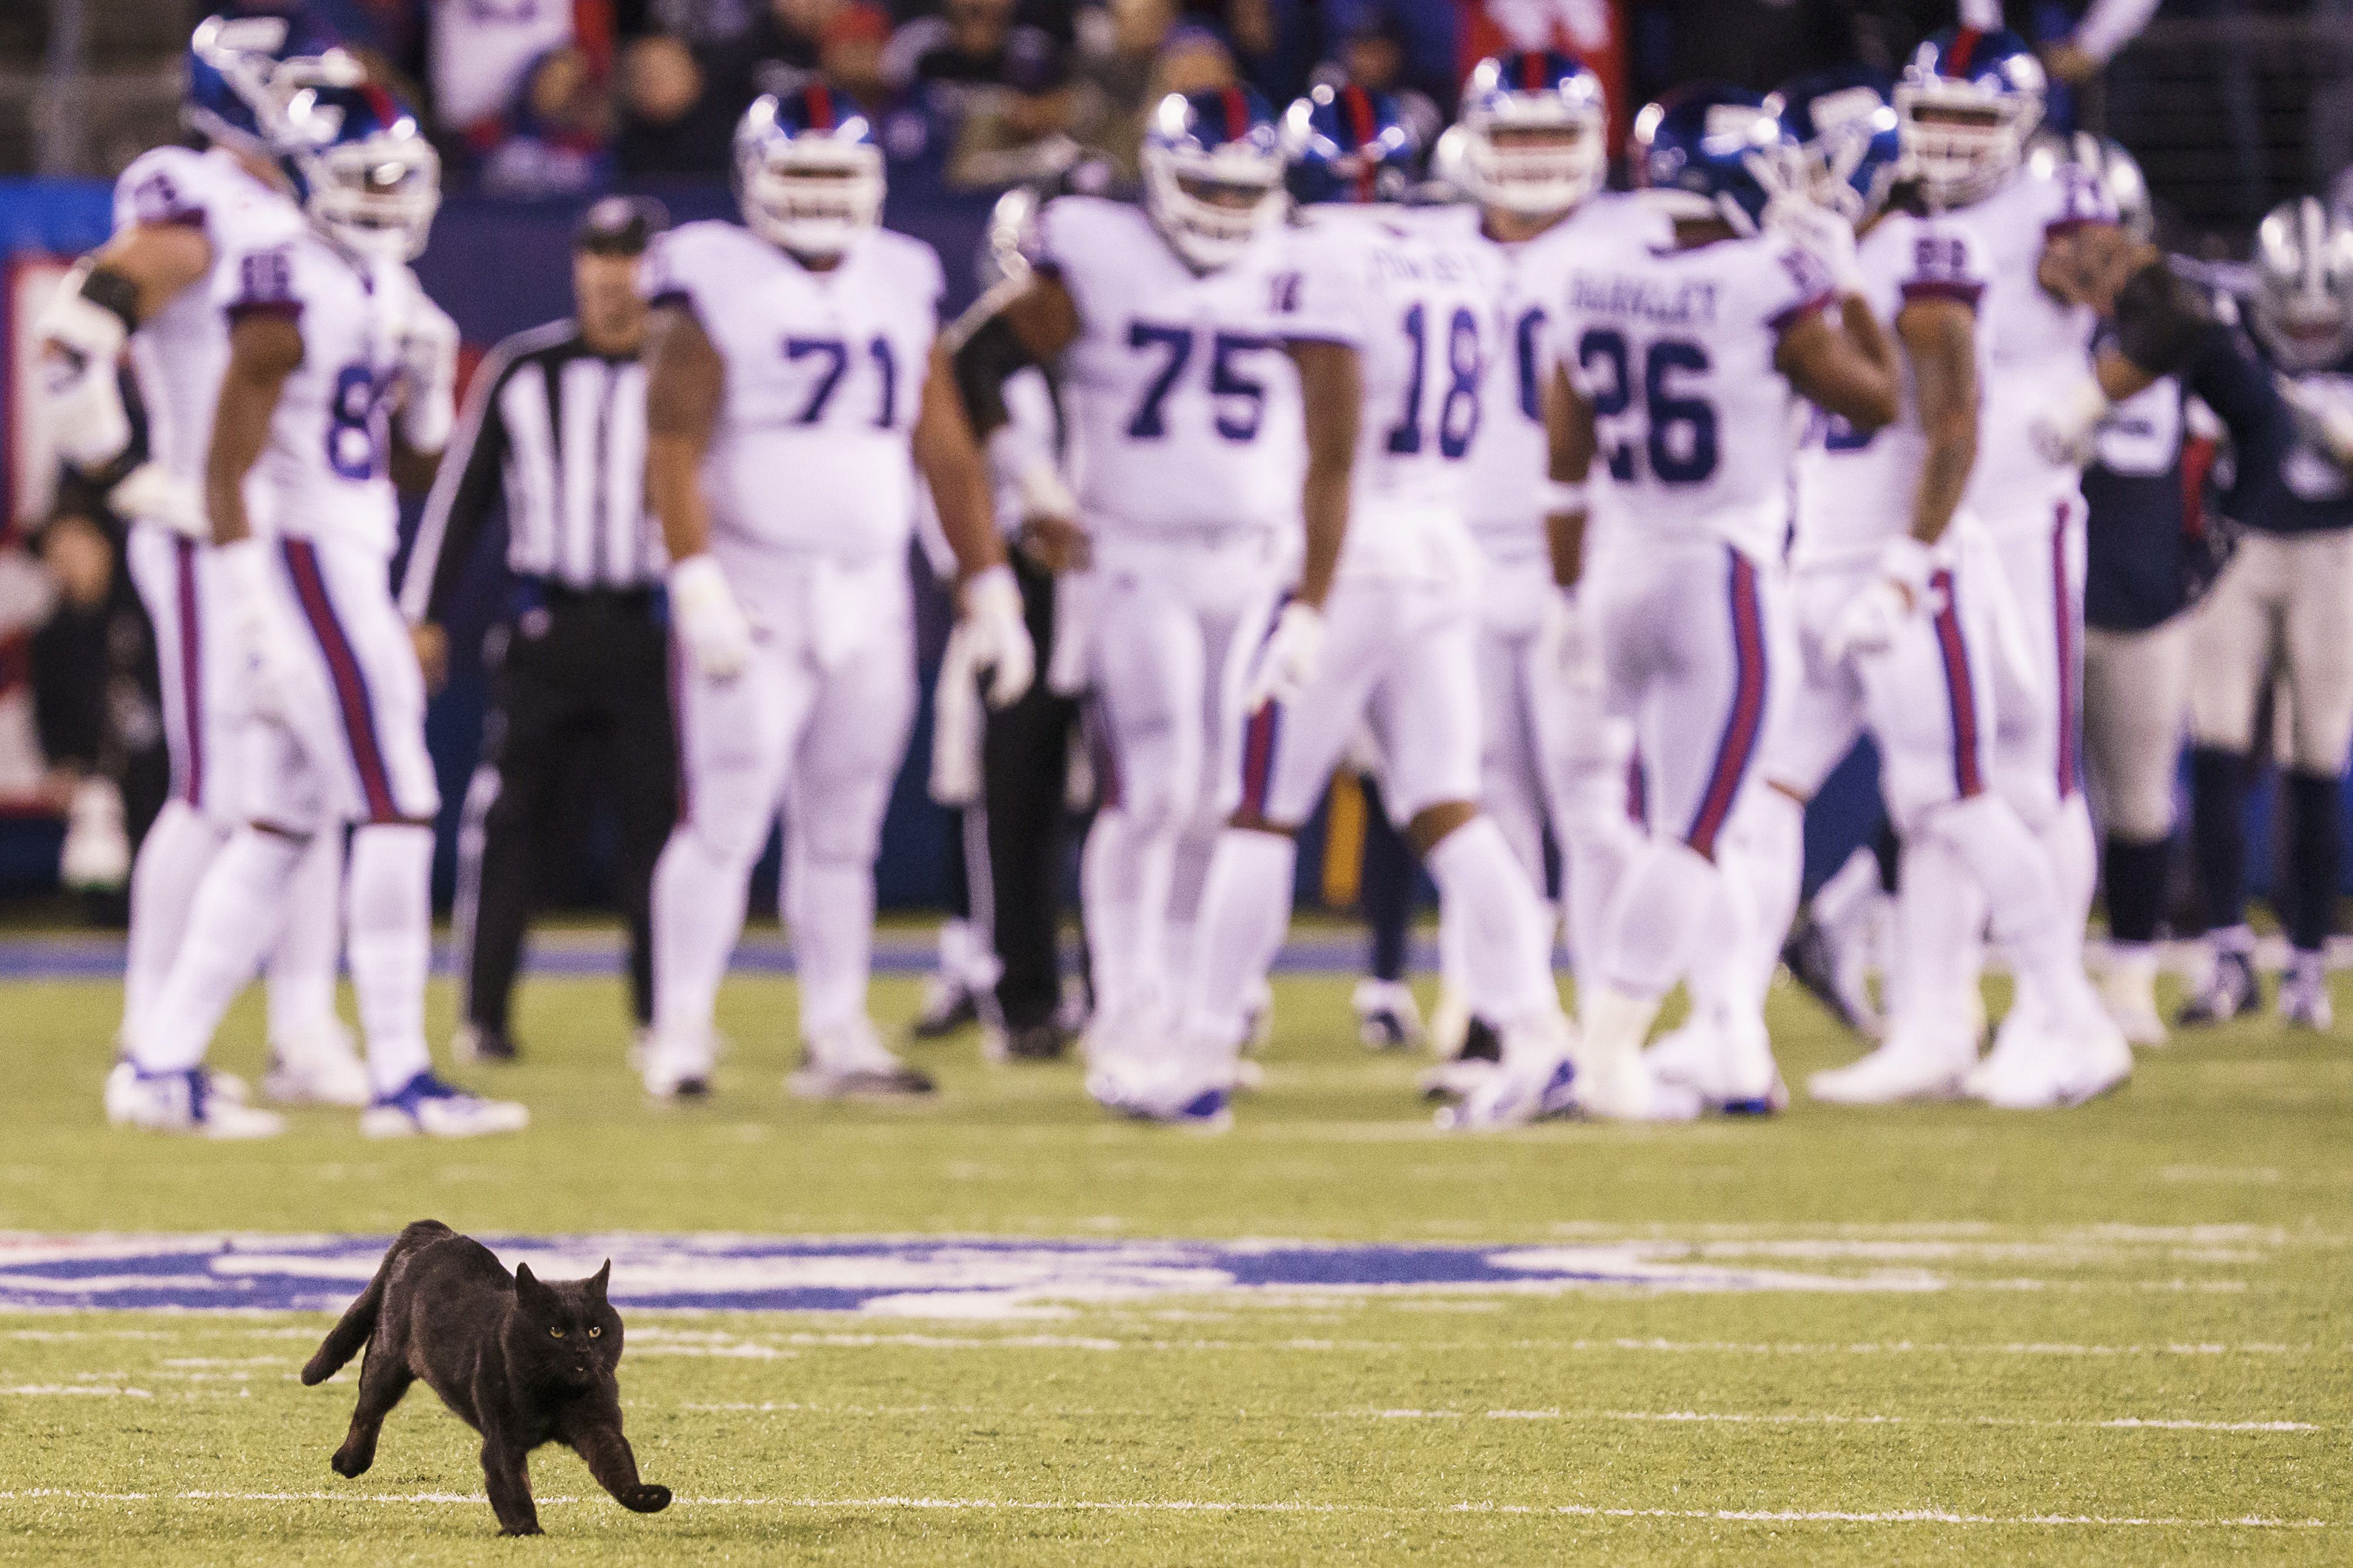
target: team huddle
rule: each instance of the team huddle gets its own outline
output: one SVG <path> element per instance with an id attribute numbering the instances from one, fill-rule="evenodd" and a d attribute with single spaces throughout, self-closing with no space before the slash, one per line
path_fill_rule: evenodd
<path id="1" fill-rule="evenodd" d="M 2079 771 L 2088 437 L 2110 405 L 2177 372 L 2208 306 L 2131 229 L 2116 160 L 2035 147 L 2042 69 L 2017 37 L 1960 29 L 1926 43 L 1889 94 L 1859 80 L 1682 90 L 1635 117 L 1632 193 L 1606 190 L 1609 114 L 1598 77 L 1558 53 L 1485 60 L 1428 159 L 1392 104 L 1355 86 L 1321 87 L 1278 114 L 1244 88 L 1167 98 L 1148 124 L 1140 202 L 1071 193 L 1010 205 L 1002 281 L 949 329 L 935 253 L 880 226 L 885 165 L 868 124 L 817 84 L 754 103 L 734 143 L 741 219 L 670 229 L 646 255 L 646 496 L 667 551 L 682 809 L 652 879 L 653 1015 L 638 1068 L 658 1099 L 709 1092 L 718 1002 L 759 856 L 781 814 L 804 1058 L 789 1087 L 810 1098 L 927 1093 L 868 1015 L 877 840 L 919 706 L 908 546 L 934 519 L 958 580 L 949 677 L 1008 703 L 1040 679 L 1087 692 L 1107 744 L 1107 782 L 1081 862 L 1092 995 L 1086 1090 L 1120 1114 L 1198 1127 L 1228 1121 L 1290 915 L 1297 835 L 1339 768 L 1362 758 L 1437 887 L 1446 993 L 1493 1045 L 1432 1075 L 1443 1124 L 1475 1131 L 1565 1114 L 1646 1121 L 1783 1106 L 1764 1003 L 1799 908 L 1805 805 L 1862 736 L 1873 740 L 1902 869 L 1884 1034 L 1868 1056 L 1810 1083 L 1816 1098 L 1857 1104 L 1964 1095 L 2017 1110 L 2078 1104 L 2127 1078 L 2139 1000 L 2095 990 L 2083 957 L 2100 854 Z M 438 168 L 411 116 L 341 50 L 311 47 L 281 20 L 214 20 L 192 46 L 191 118 L 211 146 L 152 152 L 121 176 L 115 238 L 72 276 L 44 324 L 66 458 L 109 481 L 159 634 L 178 789 L 137 868 L 121 1057 L 105 1090 L 114 1121 L 228 1137 L 280 1129 L 202 1066 L 225 1009 L 269 964 L 271 1099 L 355 1104 L 371 1135 L 509 1131 L 526 1113 L 438 1079 L 424 1036 L 434 787 L 418 665 L 389 585 L 396 485 L 429 472 L 454 423 L 457 332 L 409 270 L 438 205 Z M 1067 590 L 1054 648 L 1034 648 L 997 523 L 997 490 L 1060 547 Z M 1017 429 L 1008 382 L 1047 370 L 1062 405 L 1063 448 Z M 365 1058 L 333 1018 L 334 912 L 347 827 L 346 945 Z M 1978 970 L 1989 937 L 2017 983 L 1989 1049 Z M 2327 220 L 2290 247 L 2315 277 L 2353 245 Z M 139 458 L 114 369 L 127 348 L 147 415 Z M 1571 1018 L 1552 969 L 1563 925 L 1578 979 Z M 1660 1005 L 1681 984 L 1690 1019 L 1653 1043 Z"/>

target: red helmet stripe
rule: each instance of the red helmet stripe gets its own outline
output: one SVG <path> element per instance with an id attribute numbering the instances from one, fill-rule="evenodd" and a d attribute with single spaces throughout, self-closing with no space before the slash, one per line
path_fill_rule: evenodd
<path id="1" fill-rule="evenodd" d="M 379 121 L 389 127 L 402 116 L 396 102 L 383 86 L 372 79 L 361 83 L 360 91 Z"/>
<path id="2" fill-rule="evenodd" d="M 1539 91 L 1545 85 L 1546 68 L 1546 58 L 1542 52 L 1531 50 L 1523 53 L 1522 61 L 1523 90 Z"/>
<path id="3" fill-rule="evenodd" d="M 824 83 L 812 81 L 807 87 L 805 99 L 810 130 L 830 131 L 836 128 L 836 118 L 829 90 Z"/>
<path id="4" fill-rule="evenodd" d="M 1229 86 L 1222 93 L 1227 122 L 1227 140 L 1238 141 L 1244 137 L 1249 128 L 1249 114 L 1247 99 L 1239 87 Z"/>
<path id="5" fill-rule="evenodd" d="M 1945 76 L 1964 79 L 1968 73 L 1972 60 L 1984 36 L 1982 30 L 1974 26 L 1961 26 L 1957 32 L 1946 63 Z"/>

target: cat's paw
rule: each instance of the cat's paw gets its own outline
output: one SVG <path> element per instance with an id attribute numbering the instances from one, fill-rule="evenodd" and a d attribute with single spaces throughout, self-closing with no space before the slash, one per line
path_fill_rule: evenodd
<path id="1" fill-rule="evenodd" d="M 366 1472 L 372 1466 L 373 1453 L 354 1453 L 346 1448 L 339 1448 L 331 1458 L 331 1466 L 335 1472 L 346 1479 L 355 1479 Z"/>
<path id="2" fill-rule="evenodd" d="M 647 1484 L 618 1499 L 627 1509 L 642 1513 L 660 1512 L 671 1503 L 673 1495 L 670 1489 L 661 1485 Z"/>
<path id="3" fill-rule="evenodd" d="M 537 1523 L 533 1522 L 526 1526 L 516 1528 L 502 1528 L 499 1533 L 502 1537 L 541 1536 L 545 1533 Z"/>

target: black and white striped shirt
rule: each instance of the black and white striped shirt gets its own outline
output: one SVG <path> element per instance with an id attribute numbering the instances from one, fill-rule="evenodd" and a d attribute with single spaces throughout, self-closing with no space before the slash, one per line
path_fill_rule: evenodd
<path id="1" fill-rule="evenodd" d="M 642 588 L 659 582 L 667 563 L 658 525 L 645 511 L 646 372 L 637 357 L 602 355 L 587 346 L 575 321 L 565 320 L 511 336 L 486 355 L 470 387 L 464 409 L 430 493 L 400 590 L 400 607 L 411 622 L 441 620 L 491 515 L 503 499 L 508 535 L 506 560 L 512 573 L 575 590 Z"/>

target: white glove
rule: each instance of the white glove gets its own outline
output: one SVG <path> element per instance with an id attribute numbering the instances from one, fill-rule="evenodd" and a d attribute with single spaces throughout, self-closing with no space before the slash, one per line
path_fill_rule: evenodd
<path id="1" fill-rule="evenodd" d="M 963 611 L 957 629 L 966 637 L 966 653 L 974 668 L 991 671 L 987 694 L 991 706 L 1002 709 L 1019 700 L 1030 688 L 1036 677 L 1036 651 L 1029 632 L 1018 586 L 1008 566 L 999 564 L 982 571 L 965 584 L 962 590 Z"/>
<path id="2" fill-rule="evenodd" d="M 282 721 L 290 717 L 290 695 L 301 679 L 294 649 L 290 647 L 280 622 L 269 614 L 268 574 L 271 570 L 265 545 L 250 537 L 217 548 L 213 556 L 215 576 L 227 602 L 229 626 L 246 668 L 244 697 L 248 712 L 263 718 Z"/>
<path id="3" fill-rule="evenodd" d="M 157 524 L 200 542 L 210 542 L 210 526 L 202 495 L 195 485 L 152 459 L 140 464 L 108 491 L 108 505 L 121 518 Z"/>
<path id="4" fill-rule="evenodd" d="M 1928 584 L 1936 563 L 1929 547 L 1908 536 L 1889 541 L 1882 554 L 1882 578 L 1852 597 L 1843 607 L 1824 642 L 1824 654 L 1834 662 L 1885 652 L 1909 620 L 1930 610 Z"/>
<path id="5" fill-rule="evenodd" d="M 1538 668 L 1549 672 L 1567 689 L 1582 692 L 1599 691 L 1603 683 L 1603 661 L 1599 630 L 1592 616 L 1580 605 L 1575 588 L 1559 590 L 1546 597 L 1537 635 Z"/>
<path id="6" fill-rule="evenodd" d="M 1255 713 L 1269 703 L 1295 703 L 1314 682 L 1320 670 L 1326 631 L 1321 611 L 1295 598 L 1283 605 L 1254 667 L 1245 691 L 1244 712 Z"/>
<path id="7" fill-rule="evenodd" d="M 420 290 L 415 294 L 396 348 L 405 390 L 398 415 L 401 435 L 410 449 L 428 455 L 445 450 L 454 427 L 457 366 L 460 336 L 453 319 Z"/>
<path id="8" fill-rule="evenodd" d="M 2086 375 L 2063 394 L 2042 406 L 2031 416 L 2028 432 L 2031 444 L 2046 461 L 2059 467 L 2081 468 L 2093 458 L 2096 428 L 2113 405 L 2095 375 Z"/>
<path id="9" fill-rule="evenodd" d="M 1768 199 L 1763 212 L 1763 228 L 1799 247 L 1822 265 L 1839 296 L 1854 295 L 1863 292 L 1853 226 L 1847 217 L 1814 199 L 1801 159 L 1751 154 L 1746 164 L 1767 193 Z"/>
<path id="10" fill-rule="evenodd" d="M 754 630 L 716 560 L 703 552 L 685 558 L 672 565 L 668 579 L 671 615 L 695 670 L 709 679 L 725 681 L 742 673 L 754 651 Z"/>
<path id="11" fill-rule="evenodd" d="M 129 332 L 122 320 L 111 310 L 90 300 L 81 290 L 89 270 L 86 263 L 70 270 L 33 325 L 42 347 L 43 386 L 49 404 L 55 445 L 58 455 L 79 470 L 90 471 L 106 468 L 129 447 L 132 433 L 118 380 L 120 358 Z"/>

